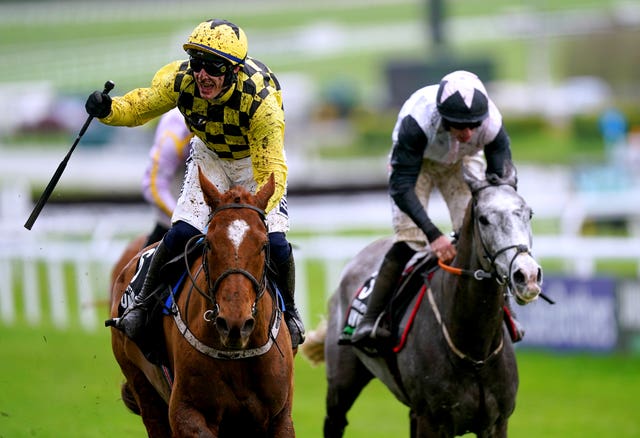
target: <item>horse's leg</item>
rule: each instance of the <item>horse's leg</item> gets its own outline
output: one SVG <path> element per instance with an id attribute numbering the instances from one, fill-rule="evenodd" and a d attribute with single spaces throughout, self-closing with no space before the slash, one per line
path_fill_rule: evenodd
<path id="1" fill-rule="evenodd" d="M 172 430 L 175 437 L 217 438 L 219 435 L 220 418 L 214 419 L 210 417 L 208 422 L 203 414 L 192 406 L 185 402 L 179 400 L 184 400 L 185 396 L 179 396 L 181 391 L 174 381 L 174 386 L 170 403 L 169 413 L 169 417 Z"/>
<path id="2" fill-rule="evenodd" d="M 417 416 L 414 410 L 412 408 L 409 413 L 410 419 L 410 438 L 416 438 L 417 434 Z"/>
<path id="3" fill-rule="evenodd" d="M 168 408 L 166 403 L 147 379 L 143 372 L 133 366 L 126 372 L 128 388 L 132 391 L 140 411 L 141 416 L 150 438 L 158 438 L 171 437 L 171 431 L 168 419 Z"/>
<path id="4" fill-rule="evenodd" d="M 292 419 L 291 412 L 291 407 L 289 402 L 289 406 L 272 419 L 271 425 L 269 429 L 269 437 L 280 438 L 295 438 L 295 432 Z"/>
<path id="5" fill-rule="evenodd" d="M 111 328 L 112 336 L 112 349 L 115 357 L 125 378 L 126 382 L 121 389 L 124 404 L 133 412 L 141 416 L 149 437 L 157 438 L 172 437 L 168 419 L 168 408 L 166 403 L 138 365 L 132 360 L 130 354 L 134 355 L 139 352 L 138 348 L 127 344 L 129 340 L 125 339 L 124 334 L 117 330 Z"/>
<path id="6" fill-rule="evenodd" d="M 126 407 L 133 413 L 140 416 L 140 409 L 131 388 L 126 380 L 121 386 L 121 397 Z"/>
<path id="7" fill-rule="evenodd" d="M 348 412 L 364 387 L 372 380 L 373 376 L 357 357 L 352 348 L 347 346 L 340 346 L 336 344 L 329 356 L 333 356 L 333 361 L 329 358 L 326 362 L 326 369 L 328 386 L 326 400 L 326 416 L 324 422 L 324 438 L 341 438 L 348 423 L 346 416 Z"/>
<path id="8" fill-rule="evenodd" d="M 433 423 L 425 414 L 421 415 L 414 412 L 412 416 L 412 438 L 450 438 L 454 436 L 453 432 L 442 426 L 435 428 L 433 427 Z"/>
<path id="9" fill-rule="evenodd" d="M 506 438 L 508 435 L 507 431 L 508 429 L 508 420 L 499 419 L 493 426 L 476 434 L 478 438 Z"/>
<path id="10" fill-rule="evenodd" d="M 505 420 L 501 420 L 496 423 L 494 427 L 494 434 L 493 436 L 497 438 L 506 438 L 508 435 L 508 421 L 506 418 Z"/>

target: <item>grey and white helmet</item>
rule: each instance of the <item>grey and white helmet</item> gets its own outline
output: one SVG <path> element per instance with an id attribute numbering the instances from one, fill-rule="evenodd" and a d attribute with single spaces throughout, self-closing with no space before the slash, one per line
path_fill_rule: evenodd
<path id="1" fill-rule="evenodd" d="M 450 122 L 462 124 L 476 124 L 487 118 L 489 111 L 489 99 L 484 85 L 476 75 L 470 72 L 462 70 L 458 70 L 444 76 L 440 82 L 436 98 L 437 108 L 442 118 Z"/>

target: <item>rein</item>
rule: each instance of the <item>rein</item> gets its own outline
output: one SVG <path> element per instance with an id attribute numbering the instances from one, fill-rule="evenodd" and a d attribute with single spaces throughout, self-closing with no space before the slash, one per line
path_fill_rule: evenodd
<path id="1" fill-rule="evenodd" d="M 481 238 L 485 258 L 490 262 L 492 269 L 491 273 L 482 269 L 470 270 L 454 267 L 446 264 L 439 259 L 438 260 L 438 264 L 444 271 L 454 275 L 471 278 L 480 281 L 487 279 L 495 278 L 498 284 L 503 285 L 507 283 L 507 280 L 510 276 L 514 262 L 517 256 L 522 253 L 531 253 L 527 245 L 511 245 L 501 249 L 491 256 L 484 245 Z M 497 275 L 495 267 L 495 260 L 501 253 L 514 248 L 516 249 L 516 253 L 509 263 L 509 277 Z"/>
<path id="2" fill-rule="evenodd" d="M 447 265 L 438 258 L 438 265 L 446 272 L 451 274 L 474 279 L 478 281 L 494 278 L 499 285 L 504 285 L 506 281 L 502 278 L 495 274 L 495 267 L 494 262 L 496 257 L 503 252 L 516 247 L 517 251 L 510 263 L 509 273 L 516 257 L 523 252 L 529 252 L 527 246 L 523 245 L 511 245 L 500 250 L 490 259 L 493 272 L 488 272 L 481 269 L 475 270 L 471 270 L 459 268 Z M 436 303 L 431 288 L 428 288 L 427 292 L 430 305 L 447 343 L 452 352 L 461 359 L 469 362 L 476 367 L 482 367 L 491 359 L 499 354 L 503 348 L 504 344 L 504 337 L 500 337 L 500 343 L 485 359 L 477 360 L 470 357 L 457 348 L 453 341 L 443 320 Z M 485 255 L 487 253 L 485 248 Z"/>
<path id="3" fill-rule="evenodd" d="M 488 250 L 479 230 L 478 223 L 474 215 L 474 228 L 481 244 L 485 259 L 489 262 L 491 268 L 490 272 L 482 269 L 472 270 L 455 267 L 446 264 L 438 258 L 438 266 L 446 272 L 450 274 L 474 279 L 480 281 L 494 278 L 499 285 L 507 285 L 507 290 L 511 288 L 510 281 L 513 264 L 518 255 L 525 253 L 530 253 L 528 245 L 520 244 L 511 245 L 504 247 L 492 254 Z M 499 344 L 484 360 L 477 360 L 470 357 L 456 347 L 443 320 L 436 303 L 431 288 L 427 289 L 428 299 L 437 321 L 441 328 L 444 337 L 449 347 L 453 353 L 461 359 L 469 362 L 477 367 L 482 367 L 491 359 L 500 353 L 504 346 L 504 337 L 500 338 Z M 498 256 L 511 249 L 517 249 L 509 264 L 508 276 L 501 276 L 497 274 L 495 262 Z M 473 192 L 474 196 L 479 191 L 491 186 L 491 184 L 479 188 Z"/>
<path id="4" fill-rule="evenodd" d="M 491 359 L 501 352 L 504 345 L 504 337 L 500 337 L 500 342 L 496 349 L 489 354 L 484 360 L 476 360 L 468 356 L 456 347 L 451 338 L 445 323 L 442 318 L 434 298 L 431 288 L 427 288 L 428 299 L 432 309 L 436 317 L 436 319 L 442 330 L 443 335 L 450 349 L 461 359 L 469 362 L 477 367 L 483 367 Z"/>
<path id="5" fill-rule="evenodd" d="M 436 303 L 430 286 L 427 291 L 429 303 L 440 327 L 447 344 L 453 353 L 461 359 L 469 362 L 476 367 L 482 367 L 491 359 L 500 353 L 504 345 L 504 337 L 501 337 L 499 345 L 483 360 L 477 360 L 470 357 L 457 348 L 450 336 L 446 325 L 443 320 Z M 445 264 L 438 258 L 438 265 L 446 272 L 451 274 L 474 279 L 480 281 L 487 279 L 496 278 L 497 283 L 501 284 L 498 278 L 495 274 L 479 269 L 474 271 L 450 266 Z M 508 247 L 508 249 L 513 247 Z"/>

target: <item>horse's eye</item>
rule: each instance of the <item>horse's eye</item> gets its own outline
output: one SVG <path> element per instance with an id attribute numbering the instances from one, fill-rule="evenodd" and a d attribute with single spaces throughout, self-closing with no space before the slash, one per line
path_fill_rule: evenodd
<path id="1" fill-rule="evenodd" d="M 533 210 L 530 209 L 529 212 L 529 219 L 531 220 L 533 218 L 534 214 Z"/>
<path id="2" fill-rule="evenodd" d="M 483 225 L 488 225 L 489 223 L 489 221 L 486 216 L 480 216 L 478 220 Z"/>

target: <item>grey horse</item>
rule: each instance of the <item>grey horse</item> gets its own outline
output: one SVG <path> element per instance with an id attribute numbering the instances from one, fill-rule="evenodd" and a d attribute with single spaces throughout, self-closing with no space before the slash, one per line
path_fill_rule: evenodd
<path id="1" fill-rule="evenodd" d="M 458 253 L 451 265 L 441 265 L 427 285 L 403 348 L 396 353 L 370 355 L 349 345 L 339 345 L 338 341 L 354 294 L 377 269 L 392 240 L 388 238 L 373 242 L 352 259 L 344 269 L 338 288 L 330 299 L 328 322 L 310 334 L 301 353 L 313 362 L 326 361 L 327 388 L 324 433 L 325 438 L 342 437 L 347 423 L 347 413 L 364 387 L 374 378 L 380 379 L 398 400 L 410 408 L 410 437 L 452 437 L 471 432 L 480 437 L 507 437 L 508 418 L 514 412 L 519 380 L 514 349 L 503 323 L 506 295 L 511 293 L 518 304 L 523 305 L 536 300 L 541 293 L 542 269 L 532 255 L 531 209 L 516 190 L 516 170 L 509 164 L 503 178 L 493 177 L 479 179 L 466 172 L 464 176 L 472 194 L 457 244 Z M 402 324 L 407 323 L 407 311 Z"/>

